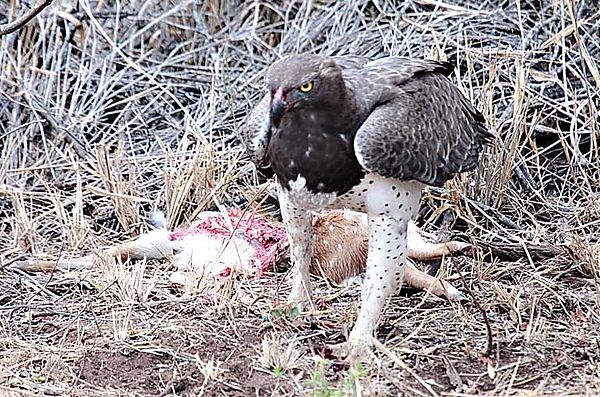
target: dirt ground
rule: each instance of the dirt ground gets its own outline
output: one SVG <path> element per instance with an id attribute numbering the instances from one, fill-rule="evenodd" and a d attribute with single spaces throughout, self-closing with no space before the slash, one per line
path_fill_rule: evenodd
<path id="1" fill-rule="evenodd" d="M 451 303 L 420 291 L 405 291 L 392 299 L 379 326 L 378 337 L 385 348 L 376 351 L 376 358 L 359 372 L 332 357 L 327 345 L 341 342 L 352 325 L 358 303 L 358 285 L 341 289 L 326 285 L 318 279 L 319 310 L 309 314 L 284 314 L 277 302 L 282 299 L 277 292 L 285 274 L 276 273 L 260 279 L 235 281 L 229 292 L 212 299 L 207 295 L 188 297 L 166 285 L 157 287 L 144 302 L 114 301 L 119 280 L 94 288 L 85 279 L 98 277 L 93 272 L 83 277 L 79 274 L 58 274 L 54 276 L 3 276 L 3 332 L 3 389 L 7 394 L 36 393 L 59 395 L 222 395 L 226 396 L 301 395 L 325 396 L 344 395 L 533 395 L 597 395 L 600 357 L 598 320 L 594 314 L 595 297 L 592 282 L 573 276 L 564 276 L 541 298 L 507 281 L 481 281 L 472 286 L 476 299 L 491 303 L 484 305 L 492 331 L 492 355 L 485 356 L 487 345 L 486 329 L 481 311 L 472 303 Z M 28 286 L 38 289 L 24 300 L 22 293 Z M 512 305 L 504 299 L 511 295 L 516 298 Z M 569 291 L 560 297 L 554 291 Z"/>
<path id="2" fill-rule="evenodd" d="M 17 32 L 0 36 L 0 395 L 109 396 L 593 396 L 600 395 L 600 170 L 598 109 L 600 105 L 600 11 L 596 1 L 353 1 L 342 2 L 142 1 L 118 2 L 75 0 L 53 3 Z M 329 345 L 344 341 L 356 318 L 361 286 L 334 286 L 315 276 L 315 309 L 301 313 L 283 307 L 287 295 L 286 264 L 265 276 L 182 288 L 168 281 L 174 265 L 168 261 L 120 261 L 104 258 L 91 270 L 27 273 L 10 269 L 14 261 L 94 253 L 104 246 L 130 240 L 148 230 L 148 214 L 155 208 L 165 212 L 170 228 L 188 224 L 202 211 L 245 207 L 278 219 L 278 204 L 264 192 L 271 175 L 253 168 L 239 142 L 239 132 L 249 108 L 263 95 L 264 70 L 281 55 L 302 51 L 375 57 L 396 54 L 447 60 L 457 66 L 451 78 L 484 115 L 497 140 L 484 154 L 479 169 L 448 183 L 443 189 L 426 189 L 417 223 L 440 240 L 466 240 L 476 246 L 473 255 L 416 264 L 449 280 L 469 297 L 466 302 L 452 303 L 422 291 L 404 289 L 390 300 L 379 324 L 373 358 L 355 369 L 332 357 Z M 28 10 L 28 2 L 0 2 L 0 26 Z"/>

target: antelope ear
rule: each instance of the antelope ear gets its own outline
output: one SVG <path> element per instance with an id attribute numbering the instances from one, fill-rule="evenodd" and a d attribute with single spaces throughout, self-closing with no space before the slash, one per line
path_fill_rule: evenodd
<path id="1" fill-rule="evenodd" d="M 258 167 L 263 167 L 268 165 L 267 156 L 267 152 L 271 135 L 270 111 L 271 95 L 267 92 L 258 104 L 250 112 L 242 128 L 241 135 L 241 139 L 251 160 Z"/>

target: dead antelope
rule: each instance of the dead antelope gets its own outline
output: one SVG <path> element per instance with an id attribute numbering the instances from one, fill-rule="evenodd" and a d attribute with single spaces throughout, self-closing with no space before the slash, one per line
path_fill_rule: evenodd
<path id="1" fill-rule="evenodd" d="M 102 249 L 101 255 L 125 259 L 160 259 L 171 257 L 178 271 L 171 276 L 172 282 L 183 283 L 186 277 L 198 274 L 225 277 L 233 273 L 258 274 L 270 269 L 285 255 L 288 245 L 284 225 L 274 220 L 238 210 L 229 210 L 226 215 L 219 212 L 204 212 L 191 226 L 171 231 L 167 230 L 164 216 L 155 216 L 153 220 L 156 228 L 132 241 Z M 340 284 L 365 270 L 368 247 L 368 226 L 365 214 L 343 210 L 332 210 L 314 216 L 313 224 L 315 239 L 314 252 L 310 268 L 311 273 L 322 276 L 334 283 Z M 464 253 L 471 250 L 471 245 L 463 242 L 433 243 L 428 240 L 429 236 L 411 222 L 408 228 L 408 256 L 416 260 L 424 260 Z M 435 295 L 454 301 L 464 299 L 463 294 L 449 283 L 419 270 L 410 261 L 405 274 L 405 283 L 415 288 L 430 290 Z M 51 260 L 31 259 L 12 263 L 10 268 L 33 272 L 50 271 L 55 269 L 70 270 L 93 268 L 99 256 L 95 254 L 80 257 Z"/>

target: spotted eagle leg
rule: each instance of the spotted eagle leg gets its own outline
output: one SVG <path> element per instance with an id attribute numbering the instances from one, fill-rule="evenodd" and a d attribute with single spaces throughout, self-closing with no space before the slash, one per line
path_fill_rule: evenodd
<path id="1" fill-rule="evenodd" d="M 423 185 L 415 182 L 403 182 L 376 176 L 367 196 L 367 208 L 369 223 L 369 243 L 366 275 L 361 294 L 361 306 L 356 323 L 349 337 L 349 355 L 354 356 L 364 355 L 364 350 L 371 346 L 371 338 L 374 334 L 379 319 L 387 299 L 401 286 L 404 278 L 407 249 L 407 233 L 408 223 L 418 210 L 421 193 Z"/>
<path id="2" fill-rule="evenodd" d="M 279 192 L 279 198 L 282 216 L 287 231 L 290 250 L 290 254 L 292 266 L 292 274 L 291 278 L 292 286 L 291 292 L 288 298 L 288 304 L 298 306 L 302 309 L 312 301 L 312 295 L 309 272 L 313 246 L 313 233 L 312 224 L 313 212 L 300 209 L 291 205 L 286 195 Z"/>

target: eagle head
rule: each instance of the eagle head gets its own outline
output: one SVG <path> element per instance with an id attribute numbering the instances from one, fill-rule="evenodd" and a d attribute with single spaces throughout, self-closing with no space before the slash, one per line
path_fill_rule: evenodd
<path id="1" fill-rule="evenodd" d="M 274 63 L 270 68 L 267 74 L 267 86 L 271 94 L 270 121 L 273 127 L 278 128 L 283 118 L 290 112 L 309 107 L 324 109 L 333 108 L 344 105 L 340 100 L 346 97 L 346 91 L 341 69 L 332 58 L 309 54 L 301 54 L 286 57 Z"/>

